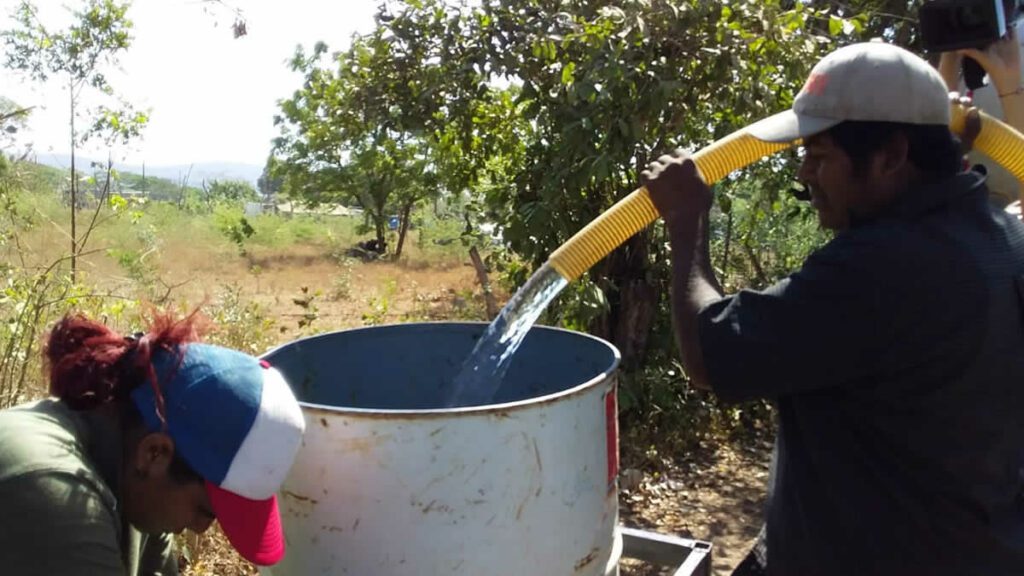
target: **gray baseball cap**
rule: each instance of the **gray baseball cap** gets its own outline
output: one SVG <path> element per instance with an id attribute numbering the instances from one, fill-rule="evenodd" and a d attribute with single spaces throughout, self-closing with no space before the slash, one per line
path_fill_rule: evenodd
<path id="1" fill-rule="evenodd" d="M 882 42 L 869 42 L 850 45 L 832 52 L 815 65 L 802 89 L 795 99 L 792 108 L 748 126 L 747 132 L 759 140 L 782 143 L 791 142 L 817 134 L 845 121 L 873 121 L 928 125 L 948 125 L 951 119 L 950 104 L 947 87 L 938 72 L 924 59 L 902 48 Z"/>

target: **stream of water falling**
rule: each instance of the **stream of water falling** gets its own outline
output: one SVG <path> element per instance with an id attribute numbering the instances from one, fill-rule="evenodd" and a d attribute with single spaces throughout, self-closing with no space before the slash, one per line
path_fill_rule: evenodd
<path id="1" fill-rule="evenodd" d="M 515 352 L 532 326 L 547 306 L 567 284 L 567 280 L 549 265 L 545 264 L 533 274 L 527 282 L 511 299 L 483 334 L 445 394 L 445 407 L 477 406 L 490 403 L 499 388 Z"/>

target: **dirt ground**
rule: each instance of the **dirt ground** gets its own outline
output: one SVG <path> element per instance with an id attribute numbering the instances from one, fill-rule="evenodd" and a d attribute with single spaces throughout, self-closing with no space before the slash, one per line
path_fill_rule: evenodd
<path id="1" fill-rule="evenodd" d="M 354 261 L 344 267 L 320 248 L 312 246 L 291 246 L 284 252 L 256 249 L 245 259 L 229 249 L 212 253 L 208 250 L 192 250 L 185 239 L 169 239 L 162 249 L 156 292 L 174 301 L 192 304 L 213 303 L 227 289 L 237 289 L 243 300 L 258 302 L 279 331 L 276 338 L 280 344 L 310 333 L 364 326 L 372 322 L 378 324 L 454 317 L 483 320 L 481 303 L 471 297 L 480 292 L 474 271 L 467 256 L 464 263 L 454 260 L 427 264 L 415 258 L 396 262 L 381 260 L 368 262 Z M 131 285 L 134 281 L 109 260 L 100 256 L 89 260 L 84 267 L 95 283 L 113 290 Z M 310 309 L 295 303 L 311 296 L 317 317 L 312 325 L 300 330 L 299 321 Z"/>
<path id="2" fill-rule="evenodd" d="M 663 459 L 658 470 L 653 473 L 625 467 L 620 477 L 620 521 L 623 525 L 712 542 L 712 573 L 718 576 L 727 576 L 746 555 L 756 539 L 762 522 L 771 449 L 771 445 L 761 443 L 747 446 L 703 446 L 697 451 Z M 674 572 L 635 562 L 624 562 L 622 576 L 655 576 Z"/>
<path id="3" fill-rule="evenodd" d="M 248 260 L 229 252 L 213 256 L 194 251 L 186 244 L 165 246 L 161 277 L 179 279 L 173 289 L 174 297 L 195 302 L 215 296 L 220 287 L 235 285 L 245 298 L 260 302 L 278 327 L 277 339 L 283 343 L 305 333 L 366 325 L 369 316 L 381 324 L 431 316 L 468 318 L 478 313 L 479 303 L 471 300 L 481 293 L 469 260 L 427 267 L 410 260 L 403 263 L 382 262 L 356 263 L 346 268 L 312 248 L 292 248 L 285 255 L 253 254 Z M 624 525 L 713 542 L 713 574 L 726 575 L 745 556 L 758 532 L 765 493 L 770 446 L 706 446 L 695 452 L 664 457 L 652 470 L 649 461 L 642 472 L 629 461 L 629 451 L 624 446 L 620 495 L 621 521 Z M 185 576 L 257 574 L 252 567 L 239 559 L 218 532 L 212 530 L 205 536 L 185 536 L 184 543 L 189 552 L 183 564 Z M 298 320 L 305 311 L 294 302 L 304 285 L 315 298 L 318 318 L 313 326 L 300 330 Z M 623 576 L 648 576 L 672 572 L 635 562 L 623 562 Z M 97 262 L 91 272 L 112 285 L 118 281 L 116 270 Z M 339 299 L 331 295 L 340 283 L 344 283 L 348 296 Z"/>

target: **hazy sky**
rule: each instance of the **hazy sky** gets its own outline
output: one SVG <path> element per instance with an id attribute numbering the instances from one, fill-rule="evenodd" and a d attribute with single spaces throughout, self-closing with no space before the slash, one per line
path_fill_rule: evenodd
<path id="1" fill-rule="evenodd" d="M 226 5 L 243 11 L 249 35 L 234 40 L 231 30 L 234 14 L 222 5 L 198 0 L 136 0 L 127 14 L 134 23 L 134 43 L 120 59 L 123 72 L 108 75 L 116 91 L 138 107 L 150 109 L 150 121 L 141 140 L 115 151 L 115 159 L 128 163 L 158 165 L 221 161 L 263 165 L 270 148 L 270 141 L 277 133 L 272 123 L 277 100 L 291 95 L 302 80 L 285 65 L 299 43 L 308 48 L 321 39 L 334 51 L 346 47 L 353 33 L 370 31 L 377 0 L 226 0 Z M 24 106 L 36 105 L 26 137 L 41 158 L 45 153 L 68 153 L 67 94 L 58 84 L 40 86 L 8 71 L 0 69 L 0 94 Z M 65 6 L 80 6 L 79 0 L 36 0 L 45 21 L 67 22 Z M 12 0 L 0 0 L 0 31 L 13 27 L 10 15 L 19 2 Z M 105 149 L 92 149 L 85 154 L 106 157 Z"/>

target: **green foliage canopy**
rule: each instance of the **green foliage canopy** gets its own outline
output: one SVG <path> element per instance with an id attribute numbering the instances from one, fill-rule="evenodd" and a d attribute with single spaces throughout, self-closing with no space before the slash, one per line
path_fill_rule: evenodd
<path id="1" fill-rule="evenodd" d="M 849 2 L 648 0 L 612 3 L 600 0 L 487 0 L 459 4 L 437 0 L 409 0 L 382 4 L 372 33 L 355 39 L 351 49 L 323 62 L 327 49 L 319 43 L 309 56 L 299 49 L 292 66 L 306 74 L 302 88 L 281 105 L 279 153 L 291 186 L 309 185 L 308 195 L 347 189 L 342 176 L 355 158 L 390 153 L 384 141 L 414 142 L 430 150 L 430 163 L 443 190 L 470 193 L 483 217 L 498 224 L 515 262 L 527 264 L 509 269 L 517 283 L 571 236 L 638 185 L 639 171 L 655 156 L 678 146 L 695 150 L 750 123 L 790 106 L 811 65 L 838 45 L 878 36 L 905 44 L 915 40 L 909 15 L 914 3 L 865 0 Z M 568 290 L 548 319 L 609 338 L 621 349 L 628 374 L 664 373 L 673 351 L 667 301 L 669 279 L 667 242 L 657 226 L 633 237 Z M 718 184 L 713 257 L 729 287 L 762 286 L 787 273 L 823 240 L 811 209 L 788 193 L 793 181 L 793 154 L 772 158 Z M 647 411 L 668 409 L 666 397 L 684 403 L 698 400 L 637 383 L 626 396 Z M 368 162 L 365 173 L 380 176 L 381 166 Z"/>

